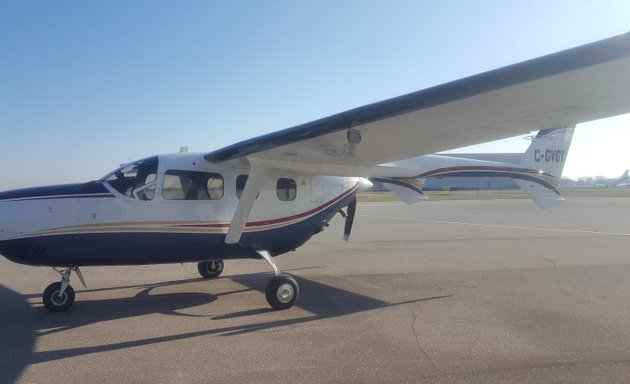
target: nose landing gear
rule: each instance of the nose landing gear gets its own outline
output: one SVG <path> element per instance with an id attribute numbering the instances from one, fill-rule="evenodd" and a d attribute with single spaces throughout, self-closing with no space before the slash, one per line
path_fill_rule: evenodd
<path id="1" fill-rule="evenodd" d="M 60 270 L 54 267 L 52 268 L 61 275 L 61 282 L 56 282 L 49 285 L 44 291 L 42 297 L 45 307 L 52 312 L 63 312 L 70 308 L 74 302 L 75 298 L 75 291 L 69 283 L 71 272 L 74 270 L 79 278 L 83 286 L 86 287 L 86 284 L 78 266 L 73 266 Z"/>
<path id="2" fill-rule="evenodd" d="M 222 272 L 224 267 L 224 263 L 223 260 L 209 260 L 211 261 L 198 262 L 198 271 L 202 277 L 207 278 L 215 278 L 219 276 Z"/>

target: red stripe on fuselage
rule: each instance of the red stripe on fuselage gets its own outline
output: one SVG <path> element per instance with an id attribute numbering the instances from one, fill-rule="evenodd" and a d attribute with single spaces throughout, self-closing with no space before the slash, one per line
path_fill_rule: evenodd
<path id="1" fill-rule="evenodd" d="M 453 167 L 447 167 L 433 170 L 422 174 L 415 177 L 419 178 L 428 177 L 434 176 L 438 174 L 451 172 L 462 171 L 493 171 L 512 172 L 516 172 L 534 174 L 544 176 L 553 176 L 547 173 L 541 173 L 540 172 L 532 169 L 509 167 L 502 167 L 480 166 L 455 166 Z"/>
<path id="2" fill-rule="evenodd" d="M 354 186 L 334 199 L 329 201 L 324 204 L 305 212 L 290 216 L 281 218 L 248 222 L 245 225 L 246 228 L 260 226 L 275 224 L 290 221 L 311 215 L 317 212 L 325 209 L 338 202 L 345 197 L 346 197 L 358 189 L 360 183 L 356 183 Z M 210 224 L 188 225 L 177 226 L 179 227 L 194 227 L 217 228 L 226 228 L 231 225 L 228 223 L 222 223 L 218 224 Z"/>
<path id="3" fill-rule="evenodd" d="M 336 198 L 320 206 L 308 211 L 295 215 L 283 218 L 268 220 L 264 220 L 252 222 L 247 222 L 246 227 L 275 224 L 278 223 L 298 219 L 303 217 L 308 216 L 317 212 L 325 209 L 339 201 L 345 197 L 349 195 L 358 189 L 360 183 L 356 183 L 352 188 L 340 195 Z"/>

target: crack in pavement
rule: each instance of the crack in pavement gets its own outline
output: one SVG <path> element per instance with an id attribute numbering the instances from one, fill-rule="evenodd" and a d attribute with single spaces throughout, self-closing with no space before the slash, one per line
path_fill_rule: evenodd
<path id="1" fill-rule="evenodd" d="M 411 325 L 412 330 L 415 340 L 417 346 L 421 353 L 434 369 L 443 374 L 446 373 L 440 369 L 433 361 L 429 356 L 422 346 L 416 327 L 417 317 L 415 310 L 411 312 L 413 319 Z"/>
<path id="2" fill-rule="evenodd" d="M 548 262 L 555 268 L 557 268 L 557 266 L 554 259 L 548 257 L 544 257 L 543 259 Z"/>

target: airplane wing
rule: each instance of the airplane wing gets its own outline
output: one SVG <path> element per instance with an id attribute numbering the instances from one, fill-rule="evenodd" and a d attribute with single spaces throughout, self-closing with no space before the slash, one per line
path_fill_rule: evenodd
<path id="1" fill-rule="evenodd" d="M 271 169 L 336 176 L 369 176 L 372 166 L 547 128 L 572 126 L 578 123 L 630 112 L 630 33 L 625 34 L 509 66 L 344 112 L 291 128 L 241 142 L 204 155 L 207 161 L 251 170 L 224 242 L 230 244 L 238 244 L 261 183 Z"/>
<path id="2" fill-rule="evenodd" d="M 621 35 L 491 71 L 344 112 L 301 125 L 241 142 L 207 154 L 205 158 L 210 162 L 238 166 L 248 166 L 253 159 L 273 168 L 312 173 L 345 176 L 369 176 L 369 167 L 379 164 L 516 135 L 545 128 L 571 126 L 578 123 L 630 112 L 630 33 Z"/>

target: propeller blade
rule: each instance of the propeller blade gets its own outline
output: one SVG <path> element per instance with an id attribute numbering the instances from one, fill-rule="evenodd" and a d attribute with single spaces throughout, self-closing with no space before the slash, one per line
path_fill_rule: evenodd
<path id="1" fill-rule="evenodd" d="M 346 215 L 346 219 L 344 229 L 344 241 L 348 241 L 351 232 L 355 214 L 356 210 L 356 206 L 357 202 L 356 197 L 354 195 L 350 203 L 347 208 Z"/>

